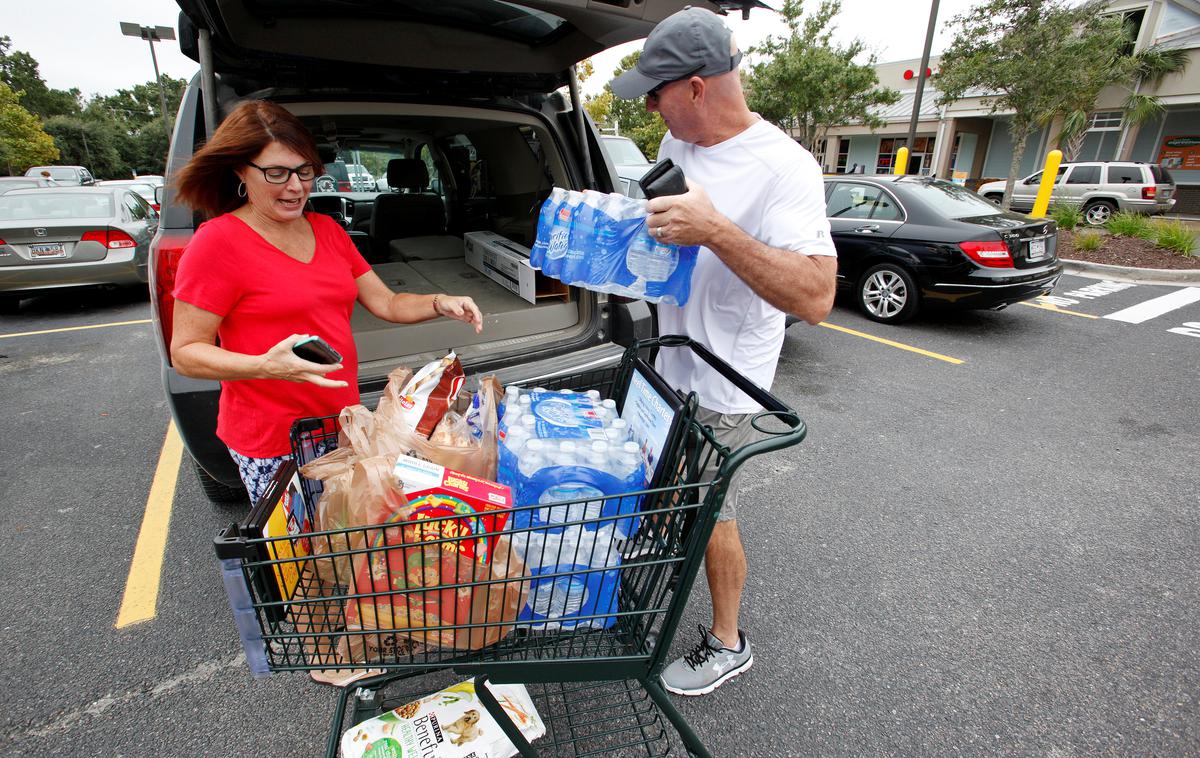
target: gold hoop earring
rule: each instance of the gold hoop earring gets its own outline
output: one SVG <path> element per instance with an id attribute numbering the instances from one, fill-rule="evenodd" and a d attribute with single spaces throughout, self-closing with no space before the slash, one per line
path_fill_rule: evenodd
<path id="1" fill-rule="evenodd" d="M 247 196 L 247 191 L 245 182 L 240 181 L 236 191 L 239 198 L 244 198 Z"/>

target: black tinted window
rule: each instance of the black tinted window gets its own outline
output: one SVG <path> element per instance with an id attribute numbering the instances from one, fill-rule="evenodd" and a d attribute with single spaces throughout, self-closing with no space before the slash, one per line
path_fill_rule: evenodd
<path id="1" fill-rule="evenodd" d="M 1167 169 L 1159 165 L 1151 165 L 1150 168 L 1152 176 L 1156 184 L 1174 184 L 1174 179 Z"/>
<path id="2" fill-rule="evenodd" d="M 1142 184 L 1144 181 L 1142 170 L 1140 166 L 1128 166 L 1110 165 L 1107 170 L 1108 174 L 1107 183 L 1112 184 Z"/>
<path id="3" fill-rule="evenodd" d="M 1100 180 L 1100 166 L 1075 166 L 1066 179 L 1066 184 L 1098 184 Z"/>

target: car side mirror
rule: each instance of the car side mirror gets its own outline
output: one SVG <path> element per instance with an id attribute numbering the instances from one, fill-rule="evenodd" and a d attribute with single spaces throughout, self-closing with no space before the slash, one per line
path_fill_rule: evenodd
<path id="1" fill-rule="evenodd" d="M 154 186 L 154 192 L 155 204 L 162 206 L 164 191 L 164 186 Z"/>

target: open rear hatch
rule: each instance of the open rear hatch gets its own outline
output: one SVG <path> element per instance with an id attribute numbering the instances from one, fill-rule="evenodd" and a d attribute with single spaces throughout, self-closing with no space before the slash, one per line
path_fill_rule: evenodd
<path id="1" fill-rule="evenodd" d="M 722 13 L 766 6 L 755 0 L 528 0 L 520 4 L 494 0 L 178 0 L 181 7 L 180 44 L 185 54 L 199 62 L 198 28 L 210 32 L 214 67 L 219 73 L 255 79 L 268 73 L 274 82 L 319 80 L 330 62 L 352 64 L 361 82 L 384 76 L 396 83 L 398 70 L 415 69 L 426 73 L 412 82 L 487 77 L 493 87 L 545 93 L 567 84 L 567 69 L 578 61 L 619 44 L 645 37 L 657 22 L 690 4 Z"/>

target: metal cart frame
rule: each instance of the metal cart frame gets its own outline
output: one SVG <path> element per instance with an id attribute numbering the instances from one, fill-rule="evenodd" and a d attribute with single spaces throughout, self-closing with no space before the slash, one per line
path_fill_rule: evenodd
<path id="1" fill-rule="evenodd" d="M 386 694 L 405 679 L 445 671 L 475 676 L 477 696 L 523 756 L 539 754 L 505 715 L 488 690 L 487 681 L 526 683 L 543 716 L 555 754 L 591 755 L 638 748 L 638 754 L 669 754 L 675 744 L 660 718 L 671 722 L 689 754 L 708 756 L 708 751 L 666 693 L 659 678 L 733 473 L 751 457 L 799 444 L 808 430 L 795 411 L 736 372 L 700 344 L 686 337 L 669 336 L 632 344 L 618 366 L 538 382 L 548 389 L 598 390 L 623 402 L 632 368 L 653 350 L 690 350 L 765 409 L 751 420 L 762 438 L 731 451 L 694 419 L 699 404 L 693 392 L 684 399 L 682 431 L 661 455 L 666 476 L 662 487 L 561 505 L 637 500 L 637 531 L 603 549 L 619 551 L 620 562 L 596 565 L 591 556 L 580 557 L 585 542 L 595 554 L 598 534 L 616 535 L 605 529 L 630 516 L 628 507 L 595 517 L 513 527 L 517 511 L 543 508 L 538 504 L 515 506 L 505 528 L 464 533 L 441 522 L 463 522 L 461 517 L 430 518 L 415 526 L 380 525 L 267 537 L 245 524 L 230 525 L 214 540 L 234 615 L 253 673 L 331 669 L 380 671 L 341 689 L 330 730 L 326 754 L 336 757 L 340 735 L 348 726 L 413 699 Z M 464 576 L 444 562 L 471 540 L 483 554 L 485 541 L 499 539 L 526 546 L 551 544 L 553 537 L 560 551 L 555 560 L 586 565 L 537 577 L 537 581 L 620 575 L 610 601 L 564 623 L 547 624 L 513 615 L 511 594 L 519 591 L 522 606 L 535 579 L 525 573 L 521 549 L 494 553 L 491 567 L 474 567 Z M 298 420 L 292 432 L 296 464 L 304 465 L 336 443 L 336 417 Z M 304 508 L 313 515 L 320 493 L 319 483 L 302 481 Z M 277 502 L 295 467 L 284 467 L 264 501 Z M 381 592 L 362 577 L 386 576 L 388 590 Z M 702 471 L 715 459 L 720 468 L 710 482 L 702 481 Z M 509 611 L 493 612 L 493 599 L 506 595 Z M 440 556 L 440 569 L 420 561 L 430 554 Z M 563 559 L 563 545 L 576 541 L 571 560 Z M 393 558 L 404 560 L 393 577 Z"/>

